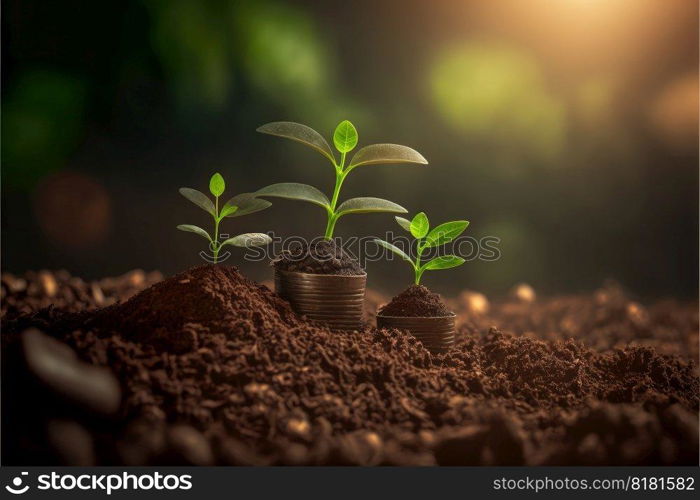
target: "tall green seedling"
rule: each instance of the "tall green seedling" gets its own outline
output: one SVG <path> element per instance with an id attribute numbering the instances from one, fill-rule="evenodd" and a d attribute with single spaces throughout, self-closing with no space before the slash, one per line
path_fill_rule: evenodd
<path id="1" fill-rule="evenodd" d="M 209 191 L 214 197 L 214 202 L 205 194 L 195 189 L 183 187 L 178 190 L 187 199 L 211 215 L 213 219 L 213 237 L 205 230 L 197 226 L 188 224 L 177 225 L 177 229 L 194 233 L 206 239 L 213 254 L 214 264 L 218 261 L 219 253 L 222 248 L 227 245 L 242 247 L 262 246 L 269 243 L 272 239 L 265 233 L 246 233 L 221 241 L 219 235 L 220 224 L 225 217 L 238 217 L 260 211 L 270 207 L 271 203 L 265 200 L 256 198 L 253 193 L 244 193 L 233 197 L 220 206 L 220 198 L 223 194 L 226 186 L 223 177 L 217 172 L 211 177 L 209 184 Z"/>
<path id="2" fill-rule="evenodd" d="M 398 255 L 412 266 L 414 273 L 414 284 L 419 285 L 424 271 L 446 269 L 456 267 L 464 263 L 464 259 L 455 255 L 440 256 L 423 263 L 421 258 L 427 249 L 440 247 L 452 241 L 462 234 L 469 224 L 467 220 L 461 220 L 443 223 L 431 230 L 428 218 L 424 212 L 420 212 L 410 220 L 400 217 L 395 217 L 397 223 L 417 240 L 416 251 L 416 258 L 412 259 L 406 252 L 394 245 L 381 239 L 373 239 L 376 243 Z"/>
<path id="3" fill-rule="evenodd" d="M 418 152 L 408 147 L 394 144 L 372 144 L 359 149 L 348 162 L 346 157 L 358 145 L 358 132 L 350 121 L 344 120 L 336 128 L 333 135 L 333 143 L 340 156 L 339 159 L 321 134 L 306 125 L 292 122 L 277 122 L 269 123 L 258 128 L 258 132 L 294 140 L 312 148 L 324 156 L 333 166 L 335 173 L 335 183 L 330 199 L 318 189 L 310 185 L 297 183 L 278 183 L 267 186 L 256 192 L 256 196 L 265 197 L 277 197 L 305 201 L 318 205 L 326 211 L 327 220 L 324 236 L 328 240 L 332 238 L 337 222 L 343 215 L 375 212 L 406 213 L 406 209 L 395 203 L 384 199 L 372 197 L 362 197 L 349 199 L 339 204 L 340 191 L 347 176 L 357 167 L 381 164 L 427 164 L 425 158 Z"/>

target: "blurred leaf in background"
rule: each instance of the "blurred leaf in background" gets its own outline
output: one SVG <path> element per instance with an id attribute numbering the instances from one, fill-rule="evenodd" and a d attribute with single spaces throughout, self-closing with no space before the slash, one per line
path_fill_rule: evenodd
<path id="1" fill-rule="evenodd" d="M 162 66 L 179 106 L 184 109 L 196 110 L 200 105 L 212 110 L 219 109 L 225 104 L 233 85 L 233 74 L 231 49 L 232 43 L 231 30 L 221 12 L 222 2 L 179 0 L 147 0 L 146 4 L 153 19 L 152 44 Z"/>
<path id="2" fill-rule="evenodd" d="M 12 186 L 25 189 L 31 186 L 40 178 L 47 173 L 63 167 L 67 157 L 79 144 L 84 131 L 84 114 L 86 102 L 86 84 L 80 79 L 63 72 L 46 69 L 23 70 L 14 80 L 3 99 L 2 154 L 3 181 Z"/>
<path id="3" fill-rule="evenodd" d="M 317 121 L 331 112 L 330 124 L 350 106 L 337 89 L 337 68 L 330 40 L 323 34 L 307 11 L 296 6 L 269 0 L 226 2 L 215 0 L 145 0 L 153 22 L 152 45 L 181 112 L 200 113 L 203 109 L 213 113 L 223 113 L 236 91 L 242 97 L 250 87 L 262 100 L 281 106 L 298 119 Z M 247 88 L 242 88 L 240 79 L 245 82 Z"/>
<path id="4" fill-rule="evenodd" d="M 359 112 L 340 91 L 337 60 L 332 41 L 320 28 L 308 12 L 288 3 L 264 0 L 235 2 L 231 10 L 231 28 L 236 34 L 241 68 L 250 84 L 264 99 L 283 106 L 296 120 L 333 125 L 351 109 L 355 118 Z"/>

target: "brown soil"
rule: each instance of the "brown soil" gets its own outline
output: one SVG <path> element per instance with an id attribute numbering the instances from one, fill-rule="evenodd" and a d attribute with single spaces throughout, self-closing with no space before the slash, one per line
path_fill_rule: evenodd
<path id="1" fill-rule="evenodd" d="M 436 317 L 448 316 L 452 314 L 446 306 L 439 295 L 430 291 L 429 289 L 422 285 L 412 285 L 395 297 L 385 306 L 378 313 L 385 316 L 412 317 Z"/>
<path id="2" fill-rule="evenodd" d="M 55 305 L 66 311 L 76 312 L 94 309 L 110 305 L 125 299 L 164 278 L 160 272 L 145 273 L 140 270 L 135 270 L 117 278 L 107 278 L 87 283 L 63 270 L 53 272 L 45 271 L 35 272 L 31 271 L 20 277 L 4 272 L 1 278 L 2 318 L 6 320 L 25 314 L 31 313 L 43 308 Z"/>
<path id="3" fill-rule="evenodd" d="M 251 325 L 260 330 L 269 330 L 283 328 L 298 321 L 286 302 L 275 295 L 266 287 L 251 282 L 242 277 L 234 267 L 214 266 L 202 266 L 156 284 L 122 304 L 113 305 L 100 311 L 86 323 L 87 327 L 102 331 L 118 331 L 124 338 L 150 345 L 161 351 L 182 353 L 195 350 L 201 346 L 205 337 L 225 331 L 230 336 L 237 336 L 250 329 Z"/>
<path id="4" fill-rule="evenodd" d="M 205 266 L 172 277 L 122 303 L 97 311 L 88 291 L 92 285 L 73 279 L 73 286 L 83 289 L 85 303 L 77 308 L 63 291 L 53 293 L 54 307 L 41 309 L 47 301 L 40 286 L 30 295 L 10 289 L 3 276 L 2 327 L 3 464 L 400 464 L 541 464 L 698 464 L 698 376 L 692 356 L 697 355 L 697 304 L 662 303 L 645 308 L 610 286 L 593 295 L 537 300 L 523 296 L 492 304 L 481 295 L 466 291 L 448 304 L 459 313 L 460 325 L 456 347 L 445 355 L 430 355 L 414 337 L 399 331 L 332 332 L 302 320 L 270 290 L 247 280 L 233 268 Z M 148 282 L 133 287 L 126 278 L 114 279 L 125 298 Z M 385 299 L 374 292 L 370 311 Z M 113 400 L 121 393 L 121 406 L 115 412 Z M 32 283 L 35 277 L 12 278 Z"/>
<path id="5" fill-rule="evenodd" d="M 357 260 L 343 250 L 341 246 L 336 244 L 335 241 L 315 240 L 311 242 L 296 242 L 274 259 L 272 265 L 278 269 L 288 271 L 302 272 L 316 274 L 351 275 L 355 276 L 365 274 L 365 272 L 359 264 Z"/>

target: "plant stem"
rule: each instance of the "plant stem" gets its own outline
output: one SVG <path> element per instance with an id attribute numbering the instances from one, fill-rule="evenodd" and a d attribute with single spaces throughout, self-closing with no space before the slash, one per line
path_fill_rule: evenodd
<path id="1" fill-rule="evenodd" d="M 334 229 L 337 219 L 335 211 L 339 195 L 340 189 L 344 180 L 345 175 L 341 173 L 337 175 L 333 195 L 331 202 L 330 208 L 328 212 L 328 219 L 324 237 L 326 240 L 330 240 L 332 238 Z"/>
<path id="2" fill-rule="evenodd" d="M 220 219 L 219 216 L 218 201 L 219 197 L 215 195 L 215 217 L 214 215 L 215 223 L 215 228 L 213 244 L 214 263 L 216 264 L 218 260 L 219 246 L 218 238 L 219 226 Z"/>
<path id="3" fill-rule="evenodd" d="M 420 285 L 420 280 L 422 276 L 422 272 L 420 271 L 421 263 L 421 256 L 424 249 L 420 239 L 418 242 L 416 261 L 414 265 L 415 273 L 415 278 L 414 285 Z"/>
<path id="4" fill-rule="evenodd" d="M 335 211 L 338 200 L 341 187 L 347 174 L 343 172 L 346 154 L 342 152 L 341 157 L 340 165 L 335 165 L 336 169 L 336 179 L 330 207 L 328 214 L 328 219 L 324 237 L 327 241 L 332 238 L 337 219 Z"/>

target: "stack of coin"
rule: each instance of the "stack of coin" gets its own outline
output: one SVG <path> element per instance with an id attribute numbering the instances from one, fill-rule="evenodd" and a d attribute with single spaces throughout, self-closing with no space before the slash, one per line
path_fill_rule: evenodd
<path id="1" fill-rule="evenodd" d="M 394 328 L 402 330 L 406 330 L 420 340 L 427 349 L 433 353 L 442 353 L 446 352 L 454 345 L 455 339 L 455 313 L 448 316 L 426 317 L 405 317 L 377 315 L 377 328 Z"/>

